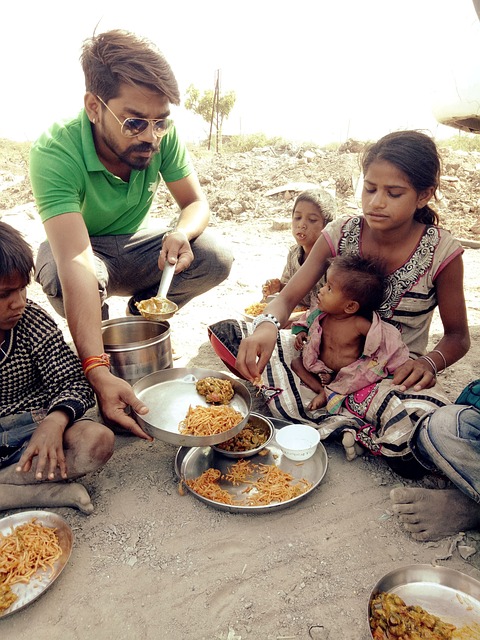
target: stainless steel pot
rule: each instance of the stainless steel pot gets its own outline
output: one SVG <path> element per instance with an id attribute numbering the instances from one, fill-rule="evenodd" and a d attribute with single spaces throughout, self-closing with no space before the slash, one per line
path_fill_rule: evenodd
<path id="1" fill-rule="evenodd" d="M 173 365 L 169 323 L 165 321 L 153 321 L 134 316 L 107 320 L 102 322 L 102 329 L 104 349 L 111 359 L 111 369 L 114 374 L 132 384 L 151 373 L 172 367 Z"/>

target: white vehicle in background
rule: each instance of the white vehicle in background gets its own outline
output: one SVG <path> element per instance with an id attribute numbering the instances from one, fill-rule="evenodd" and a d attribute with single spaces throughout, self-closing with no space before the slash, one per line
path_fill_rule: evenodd
<path id="1" fill-rule="evenodd" d="M 453 67 L 450 73 L 450 77 L 441 83 L 437 90 L 433 106 L 433 113 L 438 122 L 471 133 L 480 133 L 480 0 L 473 0 L 473 5 L 479 19 L 473 27 L 473 36 L 465 32 L 466 50 L 461 52 L 461 57 L 454 61 Z"/>

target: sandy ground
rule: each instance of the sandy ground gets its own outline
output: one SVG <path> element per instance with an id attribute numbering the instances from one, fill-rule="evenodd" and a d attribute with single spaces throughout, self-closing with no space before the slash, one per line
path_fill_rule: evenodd
<path id="1" fill-rule="evenodd" d="M 234 514 L 214 509 L 189 494 L 180 496 L 173 463 L 178 448 L 159 440 L 149 443 L 130 437 L 117 437 L 115 454 L 102 470 L 83 479 L 96 507 L 89 517 L 69 508 L 55 509 L 73 528 L 75 539 L 71 560 L 56 583 L 30 606 L 0 621 L 0 638 L 7 640 L 27 639 L 46 640 L 137 640 L 288 640 L 292 639 L 368 640 L 367 603 L 372 587 L 388 571 L 411 564 L 435 564 L 456 569 L 480 580 L 479 550 L 465 561 L 460 554 L 464 546 L 480 549 L 480 535 L 471 533 L 433 543 L 418 543 L 405 534 L 390 510 L 389 491 L 396 486 L 413 483 L 394 475 L 384 463 L 368 455 L 347 463 L 339 445 L 327 445 L 328 467 L 324 480 L 310 495 L 287 510 Z M 174 367 L 199 367 L 226 371 L 207 341 L 207 325 L 237 314 L 238 310 L 259 299 L 262 281 L 280 274 L 291 238 L 288 230 L 274 231 L 266 220 L 257 224 L 217 223 L 216 230 L 221 238 L 232 245 L 236 259 L 230 278 L 215 290 L 193 301 L 171 321 L 172 335 L 184 354 Z M 469 248 L 465 253 L 467 297 L 473 341 L 471 352 L 444 375 L 443 382 L 452 400 L 479 369 L 480 314 L 477 277 L 480 267 L 480 252 Z M 2 219 L 21 229 L 36 247 L 44 234 L 40 224 L 26 211 L 16 211 Z M 38 286 L 33 284 L 28 295 L 51 310 Z M 124 315 L 125 299 L 113 299 L 112 315 Z M 268 409 L 256 402 L 255 408 L 268 415 Z M 436 319 L 433 334 L 441 329 Z M 65 330 L 63 320 L 54 317 Z"/>

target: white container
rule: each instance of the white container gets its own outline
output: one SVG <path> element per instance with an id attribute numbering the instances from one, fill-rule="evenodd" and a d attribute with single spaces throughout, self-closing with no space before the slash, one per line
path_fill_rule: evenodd
<path id="1" fill-rule="evenodd" d="M 314 427 L 303 424 L 292 424 L 279 429 L 276 434 L 276 441 L 284 454 L 289 459 L 299 461 L 303 461 L 308 459 L 313 456 L 320 441 L 320 434 Z"/>

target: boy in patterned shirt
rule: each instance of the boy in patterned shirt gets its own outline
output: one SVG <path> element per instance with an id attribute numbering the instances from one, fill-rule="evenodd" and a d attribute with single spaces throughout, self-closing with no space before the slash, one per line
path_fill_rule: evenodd
<path id="1" fill-rule="evenodd" d="M 19 232 L 7 224 L 0 222 L 0 510 L 30 507 L 51 507 L 68 506 L 77 508 L 86 513 L 91 513 L 94 509 L 84 485 L 64 481 L 75 479 L 94 471 L 107 462 L 113 452 L 114 434 L 106 426 L 82 417 L 95 403 L 93 392 L 83 373 L 79 359 L 67 344 L 53 319 L 39 306 L 26 298 L 26 288 L 30 281 L 34 265 L 32 250 Z"/>

